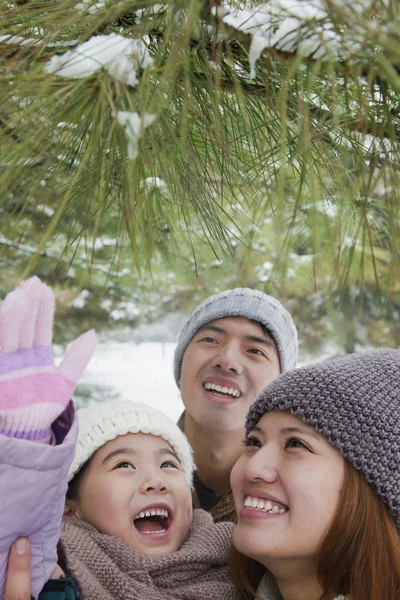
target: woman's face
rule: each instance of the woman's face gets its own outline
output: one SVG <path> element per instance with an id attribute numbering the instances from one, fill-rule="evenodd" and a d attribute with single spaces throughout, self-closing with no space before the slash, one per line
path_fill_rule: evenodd
<path id="1" fill-rule="evenodd" d="M 320 545 L 329 528 L 339 503 L 344 480 L 345 468 L 344 460 L 324 436 L 317 433 L 315 429 L 289 413 L 274 411 L 263 416 L 245 440 L 245 450 L 232 470 L 231 482 L 238 518 L 238 523 L 233 536 L 233 544 L 243 554 L 259 561 L 274 572 L 273 563 L 284 560 L 289 567 L 288 560 L 316 565 Z"/>

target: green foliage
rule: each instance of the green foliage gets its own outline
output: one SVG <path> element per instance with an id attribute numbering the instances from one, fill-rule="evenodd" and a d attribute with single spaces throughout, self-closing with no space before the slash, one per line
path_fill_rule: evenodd
<path id="1" fill-rule="evenodd" d="M 158 4 L 136 0 L 95 2 L 90 0 L 18 0 L 0 7 L 0 153 L 1 285 L 4 290 L 32 270 L 59 288 L 59 309 L 109 328 L 111 321 L 133 324 L 141 317 L 151 319 L 168 310 L 185 308 L 215 290 L 234 285 L 259 286 L 285 300 L 303 323 L 317 320 L 320 325 L 313 333 L 304 325 L 303 335 L 310 347 L 328 336 L 337 335 L 346 349 L 365 342 L 398 344 L 400 334 L 392 325 L 373 328 L 377 318 L 395 322 L 399 304 L 400 5 L 392 0 L 367 0 L 351 3 L 332 0 L 305 2 L 303 14 L 291 13 L 284 1 L 254 2 L 233 6 L 189 0 Z M 83 42 L 102 45 L 105 39 L 138 41 L 138 46 L 111 62 L 90 49 L 99 66 L 75 76 L 85 63 Z M 354 319 L 365 322 L 369 333 L 361 340 L 353 330 Z M 71 302 L 81 289 L 88 289 L 82 308 L 71 307 Z M 63 320 L 62 337 L 67 336 L 71 321 Z M 122 114 L 139 119 L 127 124 Z"/>

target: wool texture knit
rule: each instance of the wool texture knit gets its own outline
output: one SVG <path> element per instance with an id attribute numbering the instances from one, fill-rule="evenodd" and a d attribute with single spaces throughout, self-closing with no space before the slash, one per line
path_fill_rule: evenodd
<path id="1" fill-rule="evenodd" d="M 83 372 L 93 353 L 96 343 L 96 337 L 93 331 L 87 332 L 73 343 L 59 367 L 54 367 L 51 344 L 54 308 L 54 297 L 50 288 L 42 283 L 37 277 L 33 277 L 7 295 L 0 309 L 0 435 L 42 443 L 54 443 L 51 425 L 65 409 L 69 402 L 77 381 Z"/>
<path id="2" fill-rule="evenodd" d="M 180 549 L 173 553 L 157 556 L 149 556 L 135 551 L 124 542 L 114 537 L 102 534 L 83 521 L 69 519 L 63 521 L 60 543 L 67 571 L 76 579 L 85 600 L 240 600 L 240 595 L 230 579 L 227 565 L 227 561 L 233 526 L 228 523 L 214 524 L 209 514 L 197 509 L 193 515 L 192 527 Z"/>
<path id="3" fill-rule="evenodd" d="M 75 456 L 68 475 L 69 482 L 89 458 L 101 447 L 108 442 L 122 435 L 141 433 L 161 437 L 169 444 L 176 454 L 187 482 L 191 487 L 194 464 L 191 448 L 184 434 L 176 424 L 162 412 L 141 402 L 132 402 L 112 400 L 101 404 L 95 403 L 84 408 L 78 410 L 79 431 Z"/>
<path id="4" fill-rule="evenodd" d="M 272 575 L 268 572 L 266 572 L 257 589 L 256 600 L 283 600 L 278 587 Z M 346 596 L 340 595 L 333 600 L 346 600 Z"/>
<path id="5" fill-rule="evenodd" d="M 267 387 L 250 407 L 245 426 L 247 435 L 265 413 L 274 410 L 289 411 L 313 427 L 327 438 L 365 479 L 372 487 L 376 494 L 389 509 L 400 529 L 400 350 L 380 349 L 362 354 L 357 353 L 300 368 L 279 377 Z"/>
<path id="6" fill-rule="evenodd" d="M 212 321 L 228 317 L 243 317 L 261 324 L 269 330 L 276 344 L 279 356 L 281 372 L 293 369 L 296 365 L 298 350 L 297 330 L 290 314 L 278 300 L 260 291 L 247 288 L 237 288 L 232 290 L 227 290 L 204 300 L 193 312 L 183 327 L 178 338 L 174 359 L 174 378 L 179 387 L 179 382 L 183 357 L 187 347 L 199 329 Z"/>

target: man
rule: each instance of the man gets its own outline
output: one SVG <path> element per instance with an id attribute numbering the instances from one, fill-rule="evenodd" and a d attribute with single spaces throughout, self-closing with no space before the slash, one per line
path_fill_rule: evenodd
<path id="1" fill-rule="evenodd" d="M 241 453 L 245 416 L 250 405 L 264 388 L 281 373 L 295 367 L 297 356 L 297 330 L 290 315 L 278 300 L 259 291 L 246 288 L 225 291 L 207 299 L 195 309 L 181 331 L 175 352 L 174 369 L 175 380 L 180 388 L 185 410 L 179 422 L 193 449 L 197 469 L 194 480 L 193 506 L 203 508 L 212 514 L 215 521 L 235 521 L 236 515 L 229 481 L 231 469 Z"/>

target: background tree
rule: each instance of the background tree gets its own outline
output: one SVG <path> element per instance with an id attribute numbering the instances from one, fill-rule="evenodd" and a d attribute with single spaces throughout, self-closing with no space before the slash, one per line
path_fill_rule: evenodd
<path id="1" fill-rule="evenodd" d="M 186 308 L 214 290 L 233 285 L 255 285 L 283 298 L 296 317 L 304 343 L 316 351 L 325 338 L 334 336 L 346 351 L 366 343 L 399 345 L 399 279 L 400 5 L 393 0 L 361 0 L 350 3 L 338 0 L 273 0 L 269 2 L 205 3 L 198 0 L 178 0 L 162 4 L 140 1 L 17 0 L 0 7 L 0 66 L 1 88 L 0 137 L 0 184 L 2 265 L 1 284 L 7 290 L 16 279 L 33 270 L 54 283 L 67 313 L 101 323 L 134 323 L 140 318 L 154 318 L 163 312 Z"/>

